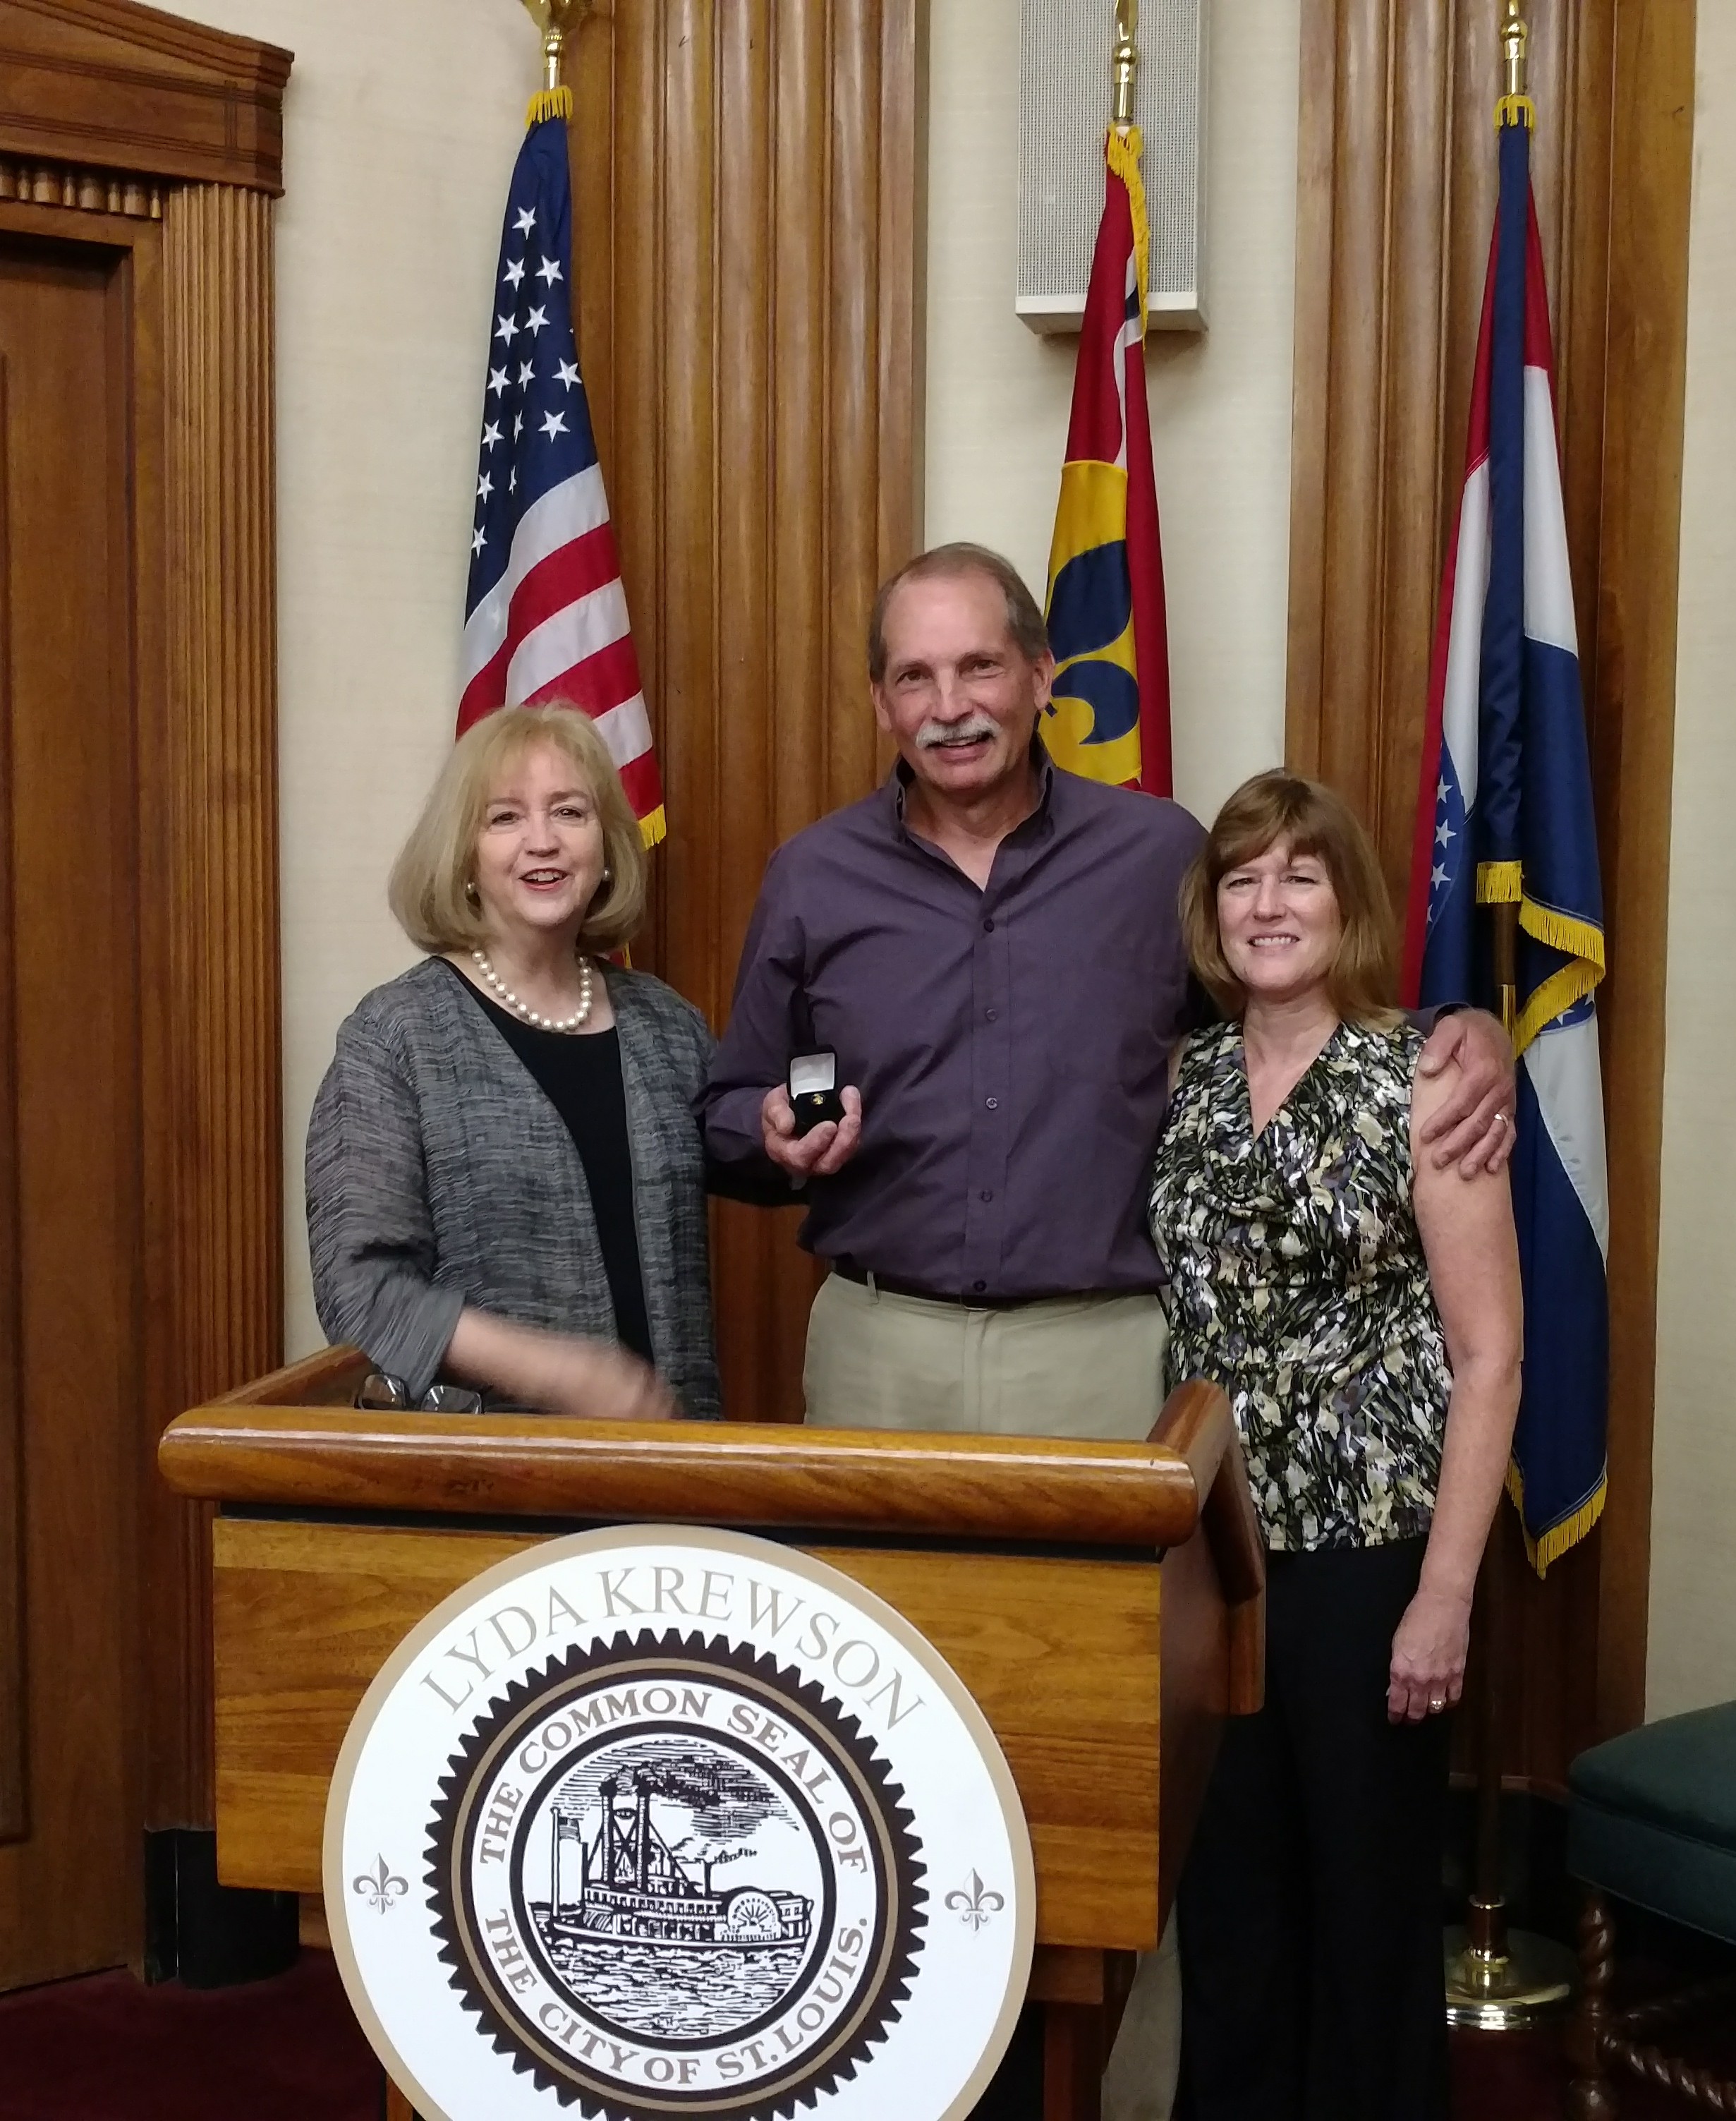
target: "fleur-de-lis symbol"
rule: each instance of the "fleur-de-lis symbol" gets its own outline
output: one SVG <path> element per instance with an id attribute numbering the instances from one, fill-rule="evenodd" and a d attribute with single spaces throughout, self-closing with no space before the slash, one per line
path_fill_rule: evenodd
<path id="1" fill-rule="evenodd" d="M 405 1879 L 391 1872 L 385 1858 L 382 1855 L 377 1858 L 375 1871 L 358 1875 L 352 1881 L 352 1892 L 366 1896 L 371 1907 L 381 1914 L 389 1912 L 396 1900 L 407 1891 L 407 1884 Z"/>
<path id="2" fill-rule="evenodd" d="M 964 1886 L 947 1895 L 944 1905 L 959 1914 L 961 1919 L 979 1932 L 994 1915 L 1005 1909 L 1005 1900 L 1001 1894 L 987 1887 L 974 1868 Z"/>

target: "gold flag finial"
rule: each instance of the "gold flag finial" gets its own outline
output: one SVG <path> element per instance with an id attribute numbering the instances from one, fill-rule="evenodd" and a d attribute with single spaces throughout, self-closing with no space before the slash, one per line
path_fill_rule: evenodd
<path id="1" fill-rule="evenodd" d="M 591 0 L 522 0 L 542 33 L 544 64 L 544 83 L 542 91 L 531 100 L 527 122 L 533 124 L 554 115 L 570 119 L 573 110 L 571 91 L 561 82 L 561 55 L 566 36 L 591 10 Z"/>
<path id="2" fill-rule="evenodd" d="M 1527 51 L 1529 28 L 1520 12 L 1520 0 L 1506 0 L 1501 37 L 1506 72 L 1505 91 L 1496 105 L 1496 128 L 1510 124 L 1535 125 L 1535 108 L 1527 92 Z"/>
<path id="3" fill-rule="evenodd" d="M 1112 98 L 1112 125 L 1124 135 L 1133 125 L 1135 92 L 1138 61 L 1137 42 L 1139 0 L 1115 0 L 1115 31 L 1111 63 Z"/>

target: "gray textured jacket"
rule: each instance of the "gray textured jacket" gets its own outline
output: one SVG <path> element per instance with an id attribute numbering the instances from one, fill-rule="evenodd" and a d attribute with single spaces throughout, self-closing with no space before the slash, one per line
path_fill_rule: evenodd
<path id="1" fill-rule="evenodd" d="M 431 958 L 367 995 L 343 1024 L 311 1114 L 306 1153 L 306 1200 L 316 1310 L 331 1341 L 354 1343 L 419 1396 L 434 1380 L 462 1308 L 466 1303 L 527 1325 L 614 1340 L 613 1309 L 582 1164 L 565 1124 L 502 1036 L 445 965 Z M 691 1102 L 706 1074 L 714 1042 L 700 1013 L 655 977 L 609 967 L 605 975 L 618 1029 L 646 1310 L 656 1364 L 691 1417 L 717 1417 L 720 1410 L 710 1312 L 705 1162 Z"/>

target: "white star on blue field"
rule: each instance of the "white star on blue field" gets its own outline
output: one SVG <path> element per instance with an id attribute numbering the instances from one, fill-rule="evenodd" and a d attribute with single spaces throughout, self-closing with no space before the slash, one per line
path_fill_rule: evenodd
<path id="1" fill-rule="evenodd" d="M 479 451 L 467 613 L 500 580 L 519 520 L 544 493 L 597 462 L 568 301 L 565 262 L 570 253 L 570 208 L 565 127 L 557 119 L 537 126 L 526 137 L 515 167 L 503 230 Z"/>

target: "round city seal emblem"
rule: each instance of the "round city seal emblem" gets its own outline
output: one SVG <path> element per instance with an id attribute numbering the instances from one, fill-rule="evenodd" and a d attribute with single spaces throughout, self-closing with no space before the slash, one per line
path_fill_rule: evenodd
<path id="1" fill-rule="evenodd" d="M 422 1621 L 382 1669 L 356 1713 L 333 1777 L 326 1825 L 325 1892 L 334 1947 L 358 2017 L 425 2121 L 507 2121 L 570 2113 L 596 2121 L 789 2121 L 804 2108 L 846 2121 L 942 2121 L 970 2112 L 1008 2042 L 1029 1975 L 1035 1914 L 1030 1843 L 1009 1772 L 987 1721 L 939 1654 L 894 1609 L 826 1564 L 755 1537 L 680 1528 L 631 1527 L 552 1541 L 479 1576 Z"/>

